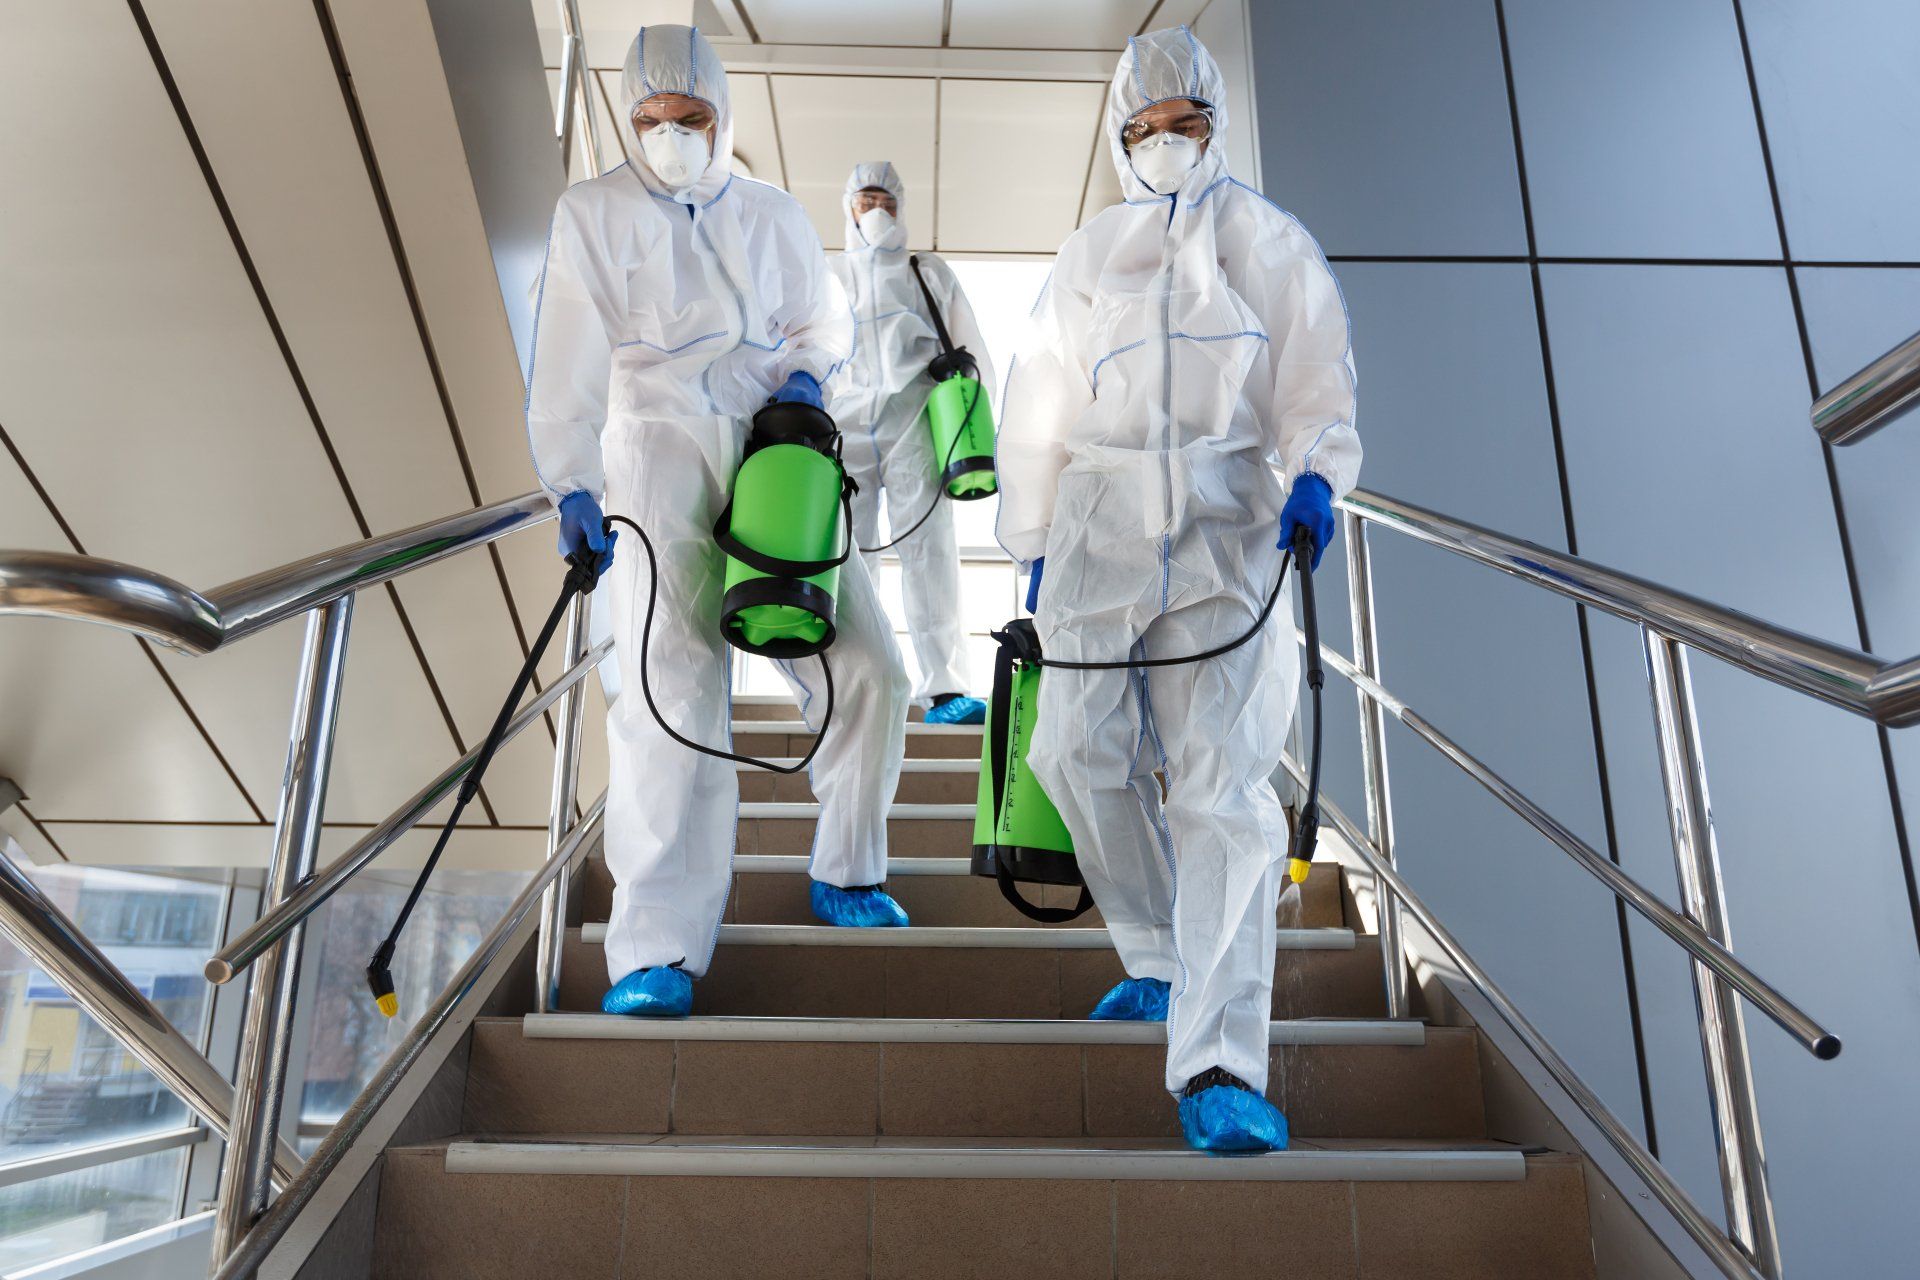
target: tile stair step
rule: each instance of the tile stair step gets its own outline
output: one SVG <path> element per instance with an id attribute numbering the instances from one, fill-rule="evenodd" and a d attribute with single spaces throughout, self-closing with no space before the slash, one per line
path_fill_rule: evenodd
<path id="1" fill-rule="evenodd" d="M 710 1018 L 653 1021 L 589 1014 L 483 1020 L 475 1025 L 464 1128 L 493 1135 L 534 1133 L 895 1135 L 981 1137 L 1177 1138 L 1176 1112 L 1163 1084 L 1164 1026 L 1156 1024 L 1005 1020 Z M 1408 1022 L 1326 1020 L 1271 1023 L 1269 1092 L 1302 1137 L 1477 1139 L 1486 1135 L 1475 1031 Z"/>
<path id="2" fill-rule="evenodd" d="M 1126 975 L 1111 948 L 1081 949 L 1051 945 L 980 948 L 896 945 L 873 947 L 798 945 L 777 948 L 729 945 L 717 948 L 708 972 L 695 985 L 695 1009 L 699 1014 L 753 1016 L 1036 1018 L 1084 1017 L 1106 990 Z M 1381 1017 L 1385 1015 L 1378 939 L 1372 936 L 1354 936 L 1350 948 L 1338 950 L 1282 950 L 1277 953 L 1272 1017 Z M 570 929 L 563 958 L 560 1008 L 596 1012 L 609 981 L 604 951 Z M 1028 930 L 1029 940 L 1050 941 L 1054 931 Z M 826 926 L 807 926 L 804 932 L 821 935 Z"/>
<path id="3" fill-rule="evenodd" d="M 1375 1280 L 1414 1276 L 1443 1280 L 1497 1276 L 1504 1280 L 1590 1280 L 1594 1273 L 1582 1167 L 1574 1156 L 1527 1155 L 1521 1180 L 1493 1182 L 1233 1181 L 844 1177 L 803 1164 L 798 1177 L 730 1178 L 662 1175 L 665 1158 L 688 1158 L 688 1144 L 656 1155 L 652 1177 L 448 1173 L 449 1142 L 392 1149 L 382 1171 L 372 1274 L 375 1280 L 481 1280 L 528 1276 L 845 1277 L 929 1280 L 992 1276 L 999 1280 L 1217 1280 L 1228 1276 L 1277 1275 Z M 1184 1168 L 1239 1179 L 1277 1167 L 1271 1160 L 1186 1159 Z M 1512 1170 L 1514 1154 L 1496 1151 L 1479 1172 Z"/>
<path id="4" fill-rule="evenodd" d="M 798 758 L 811 748 L 814 736 L 799 719 L 769 720 L 745 720 L 736 717 L 730 724 L 734 752 L 765 758 Z M 981 756 L 981 729 L 977 726 L 951 726 L 910 723 L 906 727 L 905 754 L 908 759 L 969 759 L 977 762 Z"/>
<path id="5" fill-rule="evenodd" d="M 979 782 L 979 760 L 977 754 L 964 759 L 905 759 L 895 795 L 897 803 L 975 804 Z M 806 773 L 782 774 L 742 764 L 737 767 L 742 801 L 751 803 L 775 801 L 814 802 L 811 783 Z M 769 761 L 786 767 L 797 763 L 798 756 Z"/>
<path id="6" fill-rule="evenodd" d="M 1007 905 L 994 881 L 970 875 L 967 858 L 895 857 L 889 864 L 887 887 L 917 925 L 992 925 L 1032 928 L 1060 928 L 1036 924 Z M 742 855 L 734 860 L 735 879 L 726 917 L 728 923 L 813 923 L 804 855 Z M 1294 927 L 1340 926 L 1345 922 L 1338 866 L 1318 862 L 1300 894 L 1289 894 L 1281 903 L 1280 923 Z M 612 877 L 604 860 L 593 857 L 584 863 L 569 900 L 574 922 L 606 920 L 611 914 Z M 1029 899 L 1049 906 L 1072 906 L 1079 890 L 1052 886 L 1026 886 Z M 1095 927 L 1103 923 L 1097 907 L 1071 924 Z"/>

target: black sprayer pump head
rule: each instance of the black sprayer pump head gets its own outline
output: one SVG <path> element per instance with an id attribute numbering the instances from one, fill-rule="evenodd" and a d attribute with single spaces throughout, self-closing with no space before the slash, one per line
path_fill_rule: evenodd
<path id="1" fill-rule="evenodd" d="M 390 966 L 395 952 L 395 943 L 390 939 L 382 944 L 366 969 L 368 984 L 375 1001 L 382 1014 L 389 1018 L 396 1016 L 399 1008 Z"/>

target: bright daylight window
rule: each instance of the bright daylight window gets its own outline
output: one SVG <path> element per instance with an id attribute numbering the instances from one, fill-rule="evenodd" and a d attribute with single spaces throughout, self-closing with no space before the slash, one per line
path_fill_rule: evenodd
<path id="1" fill-rule="evenodd" d="M 23 1173 L 28 1162 L 130 1138 L 182 1129 L 193 1121 L 182 1103 L 6 940 L 0 937 L 0 1176 Z M 210 1003 L 201 965 L 218 943 L 225 886 L 119 870 L 62 866 L 27 868 L 31 878 L 190 1039 L 201 1039 Z M 83 1249 L 171 1220 L 180 1213 L 187 1146 L 0 1185 L 0 1273 Z"/>

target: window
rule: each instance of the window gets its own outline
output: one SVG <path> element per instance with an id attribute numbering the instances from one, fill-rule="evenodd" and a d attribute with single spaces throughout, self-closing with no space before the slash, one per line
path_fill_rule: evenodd
<path id="1" fill-rule="evenodd" d="M 0 1132 L 0 1164 L 45 1156 L 59 1151 L 190 1124 L 186 1107 L 19 950 L 0 938 Z M 63 866 L 29 868 L 29 876 L 190 1039 L 200 1036 L 210 1003 L 201 965 L 217 945 L 226 892 L 222 885 L 110 869 Z"/>
<path id="2" fill-rule="evenodd" d="M 16 1270 L 87 1249 L 175 1219 L 187 1150 L 177 1148 L 0 1188 L 0 1273 L 11 1274 Z"/>

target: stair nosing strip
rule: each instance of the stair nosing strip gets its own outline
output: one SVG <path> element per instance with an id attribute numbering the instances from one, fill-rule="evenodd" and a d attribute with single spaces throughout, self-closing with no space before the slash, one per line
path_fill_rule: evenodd
<path id="1" fill-rule="evenodd" d="M 720 924 L 718 944 L 740 946 L 805 946 L 903 948 L 1059 950 L 1112 950 L 1111 938 L 1106 928 L 1050 928 L 983 926 L 910 926 L 903 928 L 864 928 L 806 924 Z M 1358 944 L 1354 931 L 1343 926 L 1275 930 L 1279 950 L 1354 950 Z M 604 943 L 606 923 L 596 922 L 581 926 L 581 942 L 591 945 Z"/>
<path id="2" fill-rule="evenodd" d="M 1164 1023 L 1077 1020 L 723 1017 L 648 1019 L 589 1013 L 526 1014 L 521 1020 L 522 1035 L 527 1039 L 584 1040 L 959 1044 L 1164 1044 Z M 1269 1021 L 1269 1045 L 1313 1045 L 1419 1047 L 1426 1043 L 1426 1024 L 1410 1020 L 1368 1019 L 1296 1019 Z"/>
<path id="3" fill-rule="evenodd" d="M 976 817 L 977 805 L 970 803 L 908 803 L 890 804 L 886 817 L 888 821 L 955 820 L 971 821 Z M 743 819 L 816 819 L 822 806 L 815 801 L 752 801 L 739 804 L 738 818 Z"/>
<path id="4" fill-rule="evenodd" d="M 799 720 L 736 720 L 729 721 L 733 733 L 775 733 L 799 736 L 810 735 L 814 732 Z M 908 736 L 981 736 L 982 725 L 932 725 L 910 720 L 905 727 Z"/>
<path id="5" fill-rule="evenodd" d="M 1519 1151 L 1455 1150 L 1293 1150 L 1235 1157 L 1176 1150 L 1033 1148 L 854 1147 L 759 1144 L 681 1144 L 667 1140 L 644 1144 L 595 1144 L 455 1141 L 447 1145 L 443 1169 L 450 1174 L 739 1177 L 1281 1181 L 1520 1181 L 1526 1177 L 1526 1157 Z"/>
<path id="6" fill-rule="evenodd" d="M 980 761 L 974 757 L 943 758 L 939 757 L 907 757 L 902 760 L 902 775 L 923 774 L 965 774 L 978 772 Z M 801 756 L 768 757 L 766 762 L 790 767 L 798 762 Z M 754 775 L 765 771 L 754 765 L 736 762 L 736 771 L 750 775 Z"/>

